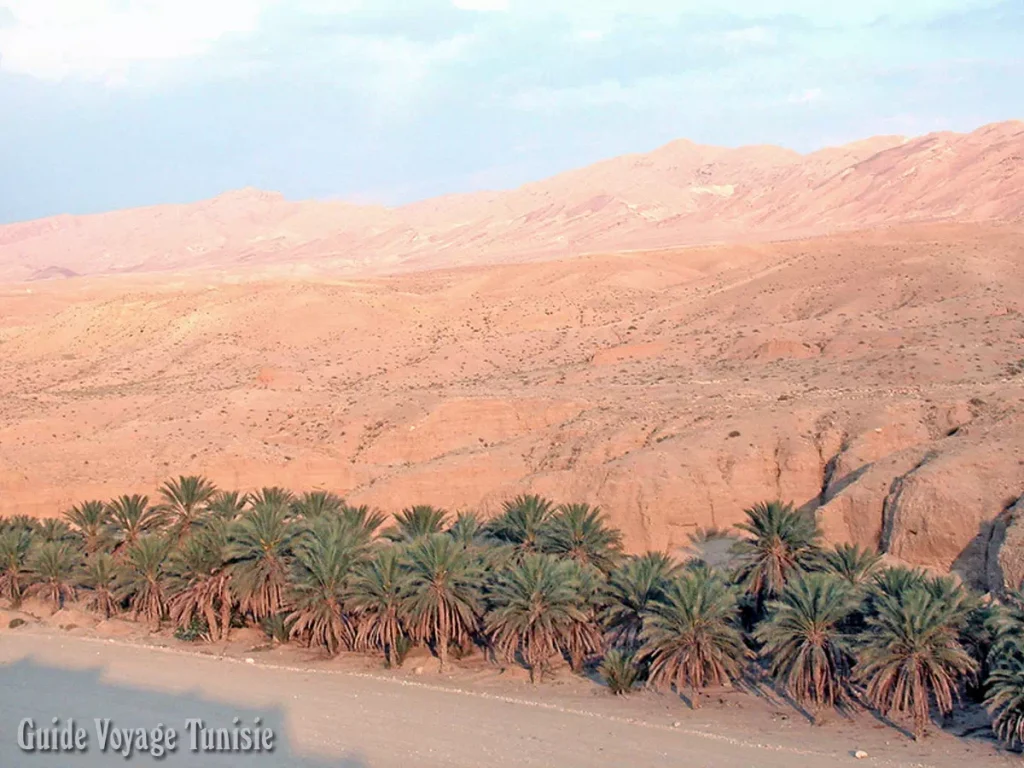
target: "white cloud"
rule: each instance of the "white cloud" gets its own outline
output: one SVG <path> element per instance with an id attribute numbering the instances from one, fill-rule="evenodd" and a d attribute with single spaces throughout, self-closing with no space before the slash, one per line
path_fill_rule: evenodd
<path id="1" fill-rule="evenodd" d="M 725 33 L 724 38 L 727 43 L 737 45 L 770 45 L 775 43 L 777 39 L 777 33 L 772 29 L 759 26 L 731 30 Z"/>
<path id="2" fill-rule="evenodd" d="M 437 67 L 464 58 L 477 42 L 477 37 L 468 33 L 434 43 L 423 43 L 400 38 L 358 37 L 342 37 L 337 40 L 338 45 L 345 49 L 345 56 L 353 68 L 360 67 L 359 76 L 350 79 L 350 85 L 363 93 L 372 109 L 371 118 L 386 122 L 392 122 L 405 116 L 411 116 L 417 105 L 432 96 L 431 77 Z"/>
<path id="3" fill-rule="evenodd" d="M 355 10 L 370 11 L 378 22 L 386 18 L 413 24 L 438 0 L 396 0 L 383 6 L 376 0 L 0 0 L 0 6 L 10 11 L 0 29 L 0 70 L 52 80 L 74 77 L 115 83 L 135 79 L 139 65 L 199 60 L 219 50 L 224 41 L 254 39 L 258 50 L 261 36 L 274 33 L 266 13 L 269 8 L 286 18 L 316 16 L 328 23 Z M 629 35 L 631 19 L 670 23 L 688 16 L 730 17 L 737 28 L 718 37 L 717 44 L 735 47 L 775 44 L 774 31 L 762 25 L 766 16 L 793 15 L 813 24 L 836 26 L 865 24 L 884 16 L 906 22 L 934 18 L 943 13 L 989 5 L 996 0 L 861 0 L 857 3 L 822 3 L 818 0 L 774 0 L 769 11 L 764 0 L 723 0 L 711 7 L 703 0 L 464 0 L 449 0 L 454 7 L 495 15 L 506 14 L 516 17 L 515 27 L 525 35 L 548 24 L 553 16 L 568 21 L 578 43 L 600 41 L 606 29 Z M 235 47 L 216 62 L 217 72 L 233 74 L 247 71 L 243 45 Z M 293 40 L 291 53 L 302 57 L 304 40 Z"/>
<path id="4" fill-rule="evenodd" d="M 619 17 L 635 17 L 659 19 L 676 19 L 688 16 L 703 15 L 731 16 L 752 21 L 778 16 L 797 16 L 818 24 L 830 25 L 865 24 L 887 17 L 902 21 L 928 20 L 947 13 L 964 11 L 993 5 L 998 0 L 904 0 L 900 4 L 888 0 L 861 0 L 856 3 L 824 3 L 819 0 L 773 0 L 769 4 L 763 0 L 722 0 L 711 5 L 705 0 L 561 0 L 451 0 L 458 7 L 470 7 L 500 5 L 511 12 L 529 15 L 556 15 L 582 23 Z"/>
<path id="5" fill-rule="evenodd" d="M 134 63 L 194 58 L 208 53 L 216 43 L 227 36 L 252 34 L 257 28 L 260 14 L 272 0 L 178 0 L 123 3 L 112 0 L 8 0 L 7 6 L 14 16 L 14 23 L 0 30 L 0 70 L 56 80 L 71 76 L 116 83 L 124 78 Z"/>
<path id="6" fill-rule="evenodd" d="M 788 102 L 792 104 L 808 104 L 819 100 L 823 97 L 823 92 L 821 88 L 811 88 L 799 93 L 794 93 L 789 97 Z"/>
<path id="7" fill-rule="evenodd" d="M 457 8 L 465 10 L 484 12 L 505 12 L 509 10 L 509 0 L 452 0 L 452 5 Z"/>
<path id="8" fill-rule="evenodd" d="M 601 107 L 619 105 L 634 109 L 642 109 L 677 98 L 685 89 L 686 83 L 681 80 L 663 77 L 649 77 L 626 86 L 617 80 L 606 80 L 595 84 L 565 88 L 535 88 L 521 91 L 513 96 L 509 102 L 512 107 L 525 111 L 537 111 L 544 112 L 562 109 Z"/>

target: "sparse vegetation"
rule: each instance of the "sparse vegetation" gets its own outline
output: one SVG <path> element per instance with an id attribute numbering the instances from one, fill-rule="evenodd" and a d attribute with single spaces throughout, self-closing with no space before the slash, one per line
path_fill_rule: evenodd
<path id="1" fill-rule="evenodd" d="M 624 695 L 632 692 L 636 683 L 640 677 L 640 670 L 635 661 L 633 654 L 619 649 L 612 649 L 606 653 L 599 667 L 599 673 L 613 695 Z"/>

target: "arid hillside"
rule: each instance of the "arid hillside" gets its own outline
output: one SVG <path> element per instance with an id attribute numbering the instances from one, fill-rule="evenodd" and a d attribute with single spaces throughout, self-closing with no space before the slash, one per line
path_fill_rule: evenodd
<path id="1" fill-rule="evenodd" d="M 449 196 L 394 209 L 334 202 L 288 202 L 275 193 L 244 189 L 190 205 L 168 205 L 89 216 L 63 216 L 0 227 L 0 281 L 38 280 L 96 274 L 172 270 L 287 269 L 293 276 L 382 274 L 419 269 L 515 262 L 596 252 L 815 235 L 903 222 L 987 220 L 1014 221 L 1024 216 L 1024 122 L 989 125 L 970 134 L 938 133 L 914 139 L 882 137 L 804 155 L 776 147 L 716 148 L 678 140 L 648 154 L 623 156 L 510 191 Z"/>
<path id="2" fill-rule="evenodd" d="M 72 501 L 124 492 L 150 492 L 171 473 L 207 473 L 220 485 L 245 489 L 280 483 L 298 489 L 327 488 L 388 510 L 418 502 L 494 511 L 503 499 L 522 491 L 599 504 L 625 532 L 630 548 L 681 548 L 698 527 L 729 526 L 754 502 L 778 496 L 818 510 L 830 539 L 875 545 L 908 562 L 961 571 L 983 586 L 1019 578 L 1020 527 L 1011 508 L 1024 488 L 1024 225 L 945 223 L 907 226 L 785 242 L 706 246 L 358 278 L 247 276 L 243 273 L 144 274 L 7 284 L 0 293 L 0 513 L 56 514 Z M 144 249 L 145 219 L 102 262 L 97 251 L 56 257 L 7 235 L 6 265 L 13 247 L 35 255 L 35 265 L 99 271 L 129 264 L 172 266 L 165 252 Z M 1009 217 L 1023 205 L 1017 194 L 947 202 Z M 835 161 L 856 174 L 910 173 L 874 158 L 851 164 L 847 149 Z M 93 218 L 39 223 L 41 242 L 62 242 L 60 226 L 92 228 Z M 200 208 L 181 208 L 162 232 L 187 232 Z M 975 137 L 927 139 L 958 158 Z M 957 189 L 971 190 L 972 164 L 956 179 Z M 938 201 L 942 190 L 933 182 L 920 193 Z M 901 197 L 892 210 L 911 211 L 917 203 Z M 765 150 L 781 167 L 790 156 Z M 780 224 L 804 221 L 779 212 Z M 662 149 L 685 156 L 688 146 Z"/>

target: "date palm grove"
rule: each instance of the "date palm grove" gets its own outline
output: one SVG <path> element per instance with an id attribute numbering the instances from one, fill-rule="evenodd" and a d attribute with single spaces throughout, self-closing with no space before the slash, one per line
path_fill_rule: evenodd
<path id="1" fill-rule="evenodd" d="M 870 707 L 921 738 L 934 718 L 976 699 L 988 710 L 995 735 L 1010 747 L 1024 746 L 1024 594 L 1015 591 L 985 601 L 960 584 L 913 569 L 882 566 L 878 554 L 847 545 L 825 548 L 814 516 L 777 501 L 756 504 L 730 536 L 736 539 L 728 565 L 717 567 L 698 558 L 677 559 L 665 553 L 624 554 L 621 537 L 598 508 L 526 495 L 507 501 L 502 512 L 490 519 L 421 505 L 400 511 L 385 528 L 386 516 L 322 490 L 296 495 L 283 488 L 266 488 L 252 494 L 220 490 L 205 477 L 180 477 L 163 483 L 154 502 L 142 494 L 82 502 L 54 521 L 19 516 L 0 519 L 0 599 L 15 609 L 31 596 L 59 607 L 74 599 L 103 618 L 121 615 L 196 642 L 225 640 L 236 626 L 261 626 L 270 637 L 335 654 L 346 652 L 374 654 L 395 668 L 416 643 L 428 647 L 443 669 L 471 653 L 524 666 L 538 683 L 563 661 L 577 672 L 595 668 L 615 694 L 626 694 L 643 684 L 674 693 L 697 707 L 706 688 L 723 684 L 772 685 L 817 718 L 838 705 Z"/>

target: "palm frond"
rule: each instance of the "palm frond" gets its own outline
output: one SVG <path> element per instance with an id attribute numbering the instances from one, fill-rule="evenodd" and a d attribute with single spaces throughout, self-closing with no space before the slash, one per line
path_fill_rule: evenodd
<path id="1" fill-rule="evenodd" d="M 599 508 L 580 503 L 559 506 L 543 528 L 541 543 L 541 551 L 571 559 L 582 565 L 591 565 L 606 573 L 615 568 L 622 556 L 622 533 L 609 526 L 606 517 Z"/>

